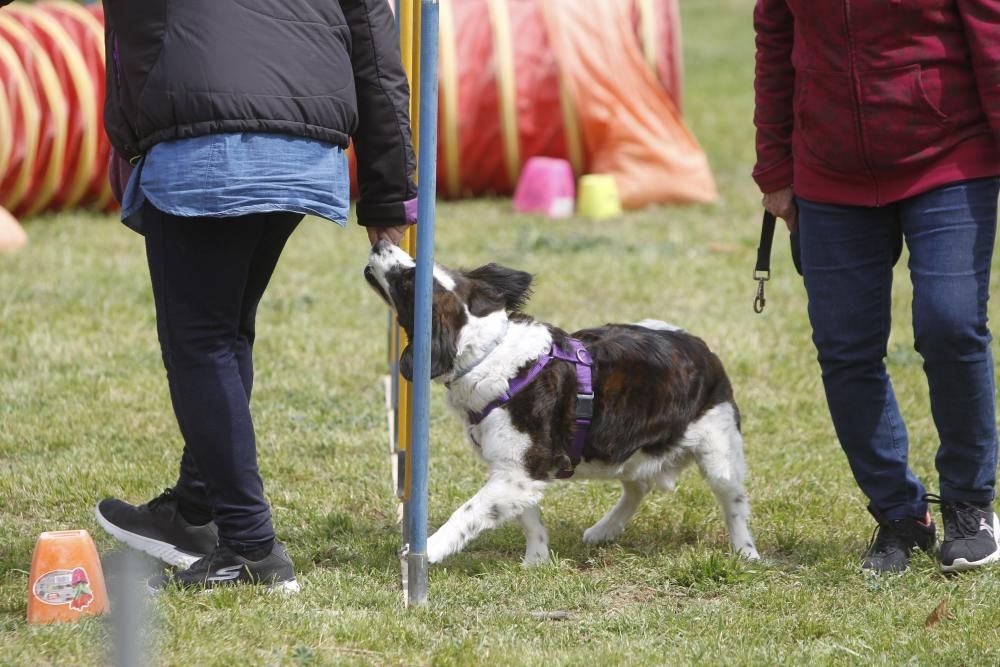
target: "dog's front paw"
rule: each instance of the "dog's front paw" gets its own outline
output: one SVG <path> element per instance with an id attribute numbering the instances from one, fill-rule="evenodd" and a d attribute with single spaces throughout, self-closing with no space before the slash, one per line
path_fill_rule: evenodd
<path id="1" fill-rule="evenodd" d="M 446 541 L 436 534 L 427 539 L 427 554 L 428 562 L 433 564 L 443 561 L 451 552 L 447 547 Z"/>
<path id="2" fill-rule="evenodd" d="M 583 534 L 583 542 L 587 544 L 600 544 L 615 541 L 622 533 L 625 526 L 616 526 L 603 524 L 603 522 L 599 522 L 586 530 Z"/>
<path id="3" fill-rule="evenodd" d="M 522 564 L 525 567 L 530 567 L 544 565 L 550 563 L 550 555 L 547 546 L 544 546 L 538 549 L 530 549 L 526 551 Z"/>

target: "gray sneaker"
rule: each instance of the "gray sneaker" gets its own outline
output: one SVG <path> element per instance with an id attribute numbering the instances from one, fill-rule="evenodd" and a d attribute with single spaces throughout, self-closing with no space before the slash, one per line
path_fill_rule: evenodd
<path id="1" fill-rule="evenodd" d="M 172 585 L 210 590 L 222 586 L 243 585 L 255 585 L 264 586 L 272 590 L 291 593 L 300 591 L 300 587 L 295 578 L 293 564 L 283 544 L 276 541 L 270 553 L 258 561 L 251 560 L 240 555 L 225 545 L 221 544 L 205 557 L 197 561 L 187 569 L 170 574 L 157 575 L 147 580 L 147 585 L 151 592 L 156 592 Z"/>
<path id="2" fill-rule="evenodd" d="M 990 505 L 978 505 L 970 503 L 929 500 L 929 502 L 940 502 L 945 534 L 939 553 L 940 564 L 942 572 L 956 572 L 974 569 L 1000 560 L 1000 521 Z"/>
<path id="3" fill-rule="evenodd" d="M 218 541 L 218 533 L 214 522 L 198 525 L 190 524 L 179 511 L 178 500 L 172 489 L 166 489 L 160 496 L 143 505 L 134 506 L 114 498 L 107 498 L 97 504 L 95 514 L 99 525 L 113 537 L 133 548 L 151 555 L 173 566 L 188 567 L 214 549 Z"/>

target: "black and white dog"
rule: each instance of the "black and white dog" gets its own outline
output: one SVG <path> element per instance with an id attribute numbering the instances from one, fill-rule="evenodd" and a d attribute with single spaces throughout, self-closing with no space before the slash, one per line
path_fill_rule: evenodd
<path id="1" fill-rule="evenodd" d="M 672 489 L 683 468 L 694 460 L 720 503 L 733 549 L 750 560 L 759 558 L 748 524 L 750 510 L 744 487 L 745 466 L 739 414 L 730 382 L 720 361 L 700 339 L 660 321 L 648 320 L 632 325 L 611 324 L 570 334 L 520 312 L 529 297 L 532 275 L 490 263 L 465 273 L 435 266 L 433 274 L 431 377 L 447 386 L 447 400 L 462 419 L 471 444 L 488 466 L 488 482 L 428 539 L 427 556 L 433 564 L 461 550 L 480 533 L 516 517 L 526 533 L 525 566 L 549 561 L 548 537 L 540 519 L 539 504 L 548 485 L 556 478 L 619 479 L 624 491 L 616 506 L 582 535 L 586 543 L 615 540 L 651 488 Z M 395 311 L 399 322 L 413 338 L 415 263 L 405 251 L 382 240 L 372 248 L 364 274 L 368 282 Z M 400 358 L 400 373 L 409 378 L 412 372 L 412 352 L 408 346 Z"/>

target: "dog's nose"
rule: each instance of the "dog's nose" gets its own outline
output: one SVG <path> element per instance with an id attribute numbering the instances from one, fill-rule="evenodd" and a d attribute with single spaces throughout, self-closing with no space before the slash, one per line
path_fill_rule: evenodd
<path id="1" fill-rule="evenodd" d="M 378 255 L 383 255 L 391 252 L 392 243 L 384 239 L 380 239 L 373 245 L 371 250 L 371 254 Z"/>

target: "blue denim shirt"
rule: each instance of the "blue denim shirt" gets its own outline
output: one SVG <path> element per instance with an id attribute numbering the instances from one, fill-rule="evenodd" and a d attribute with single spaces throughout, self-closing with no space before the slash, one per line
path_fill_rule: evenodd
<path id="1" fill-rule="evenodd" d="M 122 221 L 137 232 L 142 232 L 141 207 L 146 200 L 162 212 L 181 217 L 230 217 L 277 211 L 286 211 L 315 215 L 345 226 L 349 209 L 350 193 L 348 159 L 342 148 L 326 142 L 287 135 L 258 133 L 227 133 L 159 143 L 153 146 L 134 168 L 123 196 Z"/>

